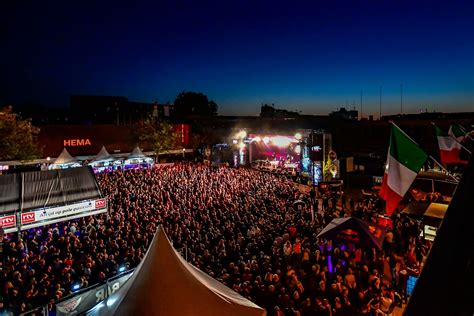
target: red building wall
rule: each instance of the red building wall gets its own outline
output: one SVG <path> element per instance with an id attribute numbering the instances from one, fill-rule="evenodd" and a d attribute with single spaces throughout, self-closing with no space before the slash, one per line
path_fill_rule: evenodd
<path id="1" fill-rule="evenodd" d="M 88 126 L 80 125 L 48 125 L 41 126 L 38 140 L 39 146 L 42 150 L 42 157 L 57 157 L 65 146 L 72 156 L 94 155 L 98 153 L 103 145 L 111 153 L 124 153 L 131 152 L 135 146 L 140 145 L 140 148 L 145 151 L 152 150 L 145 144 L 139 144 L 137 139 L 134 125 L 92 125 Z M 181 139 L 177 147 L 185 147 L 189 145 L 189 135 L 190 127 L 186 124 L 176 124 L 174 127 L 175 131 L 181 133 Z"/>

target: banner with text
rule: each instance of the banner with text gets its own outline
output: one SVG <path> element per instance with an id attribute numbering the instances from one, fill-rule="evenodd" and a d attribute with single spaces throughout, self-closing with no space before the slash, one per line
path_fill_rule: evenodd
<path id="1" fill-rule="evenodd" d="M 43 208 L 27 212 L 23 212 L 20 217 L 22 230 L 67 220 L 103 213 L 107 211 L 107 200 L 105 199 L 89 200 L 69 205 L 47 208 Z"/>

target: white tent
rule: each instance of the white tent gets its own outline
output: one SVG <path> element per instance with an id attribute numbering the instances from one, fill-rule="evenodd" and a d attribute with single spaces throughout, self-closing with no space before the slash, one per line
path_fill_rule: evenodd
<path id="1" fill-rule="evenodd" d="M 129 154 L 128 159 L 138 158 L 142 158 L 146 157 L 139 147 L 137 147 L 139 146 L 135 147 L 131 153 Z"/>
<path id="2" fill-rule="evenodd" d="M 109 153 L 105 147 L 106 146 L 102 146 L 102 147 L 98 154 L 88 164 L 94 168 L 95 172 L 101 172 L 105 170 L 113 170 L 117 168 L 122 165 L 122 161 L 120 159 L 116 159 L 111 155 Z"/>
<path id="3" fill-rule="evenodd" d="M 133 165 L 140 165 L 144 164 L 148 165 L 152 165 L 154 161 L 153 158 L 148 157 L 142 152 L 138 146 L 136 146 L 124 162 L 124 166 Z"/>
<path id="4" fill-rule="evenodd" d="M 73 167 L 77 167 L 81 166 L 77 158 L 71 156 L 69 152 L 68 152 L 66 148 L 63 148 L 62 152 L 60 154 L 56 159 L 53 164 L 49 165 L 49 169 L 60 169 Z"/>
<path id="5" fill-rule="evenodd" d="M 99 152 L 93 160 L 94 162 L 103 161 L 110 161 L 114 160 L 112 156 L 109 153 L 105 147 L 106 146 L 102 146 L 101 150 Z"/>
<path id="6" fill-rule="evenodd" d="M 100 169 L 108 168 L 113 167 L 117 167 L 121 165 L 122 163 L 120 159 L 116 159 L 112 156 L 109 153 L 106 149 L 104 145 L 102 147 L 98 154 L 89 163 L 90 166 L 94 167 L 96 171 Z"/>
<path id="7" fill-rule="evenodd" d="M 225 316 L 266 315 L 266 311 L 185 261 L 177 251 L 173 248 L 161 226 L 160 226 L 144 258 L 128 281 L 118 290 L 104 301 L 92 309 L 87 315 L 133 315 L 204 316 Z"/>

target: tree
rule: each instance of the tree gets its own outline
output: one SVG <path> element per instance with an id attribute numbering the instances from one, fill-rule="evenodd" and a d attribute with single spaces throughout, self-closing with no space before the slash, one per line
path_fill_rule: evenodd
<path id="1" fill-rule="evenodd" d="M 206 116 L 216 116 L 218 107 L 214 101 L 210 101 L 207 96 L 201 93 L 193 92 L 180 92 L 177 96 L 174 102 L 174 114 L 178 117 L 186 117 L 191 115 Z"/>
<path id="2" fill-rule="evenodd" d="M 12 106 L 8 106 L 0 109 L 0 161 L 11 160 L 31 160 L 40 157 L 40 151 L 37 145 L 37 137 L 39 133 L 39 128 L 34 127 L 31 122 L 31 120 L 24 120 L 17 114 L 13 112 Z"/>
<path id="3" fill-rule="evenodd" d="M 163 121 L 154 121 L 148 118 L 147 120 L 139 122 L 137 130 L 138 139 L 141 145 L 148 144 L 155 152 L 157 156 L 161 152 L 177 148 L 180 141 L 180 135 L 174 130 L 172 125 L 167 122 Z"/>

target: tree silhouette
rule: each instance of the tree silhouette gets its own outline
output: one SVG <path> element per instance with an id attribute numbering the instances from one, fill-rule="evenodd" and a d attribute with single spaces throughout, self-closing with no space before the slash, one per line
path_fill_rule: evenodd
<path id="1" fill-rule="evenodd" d="M 177 96 L 174 102 L 174 115 L 181 118 L 189 116 L 216 116 L 218 107 L 214 101 L 210 101 L 207 96 L 202 93 L 192 92 L 180 92 Z"/>
<path id="2" fill-rule="evenodd" d="M 11 106 L 8 106 L 0 109 L 0 161 L 5 160 L 28 160 L 37 158 L 40 154 L 40 151 L 37 145 L 37 137 L 39 133 L 39 129 L 33 126 L 30 120 L 23 120 L 19 115 L 14 113 Z"/>
<path id="3" fill-rule="evenodd" d="M 155 152 L 157 156 L 162 152 L 172 149 L 177 148 L 178 142 L 181 136 L 174 130 L 172 125 L 167 122 L 163 121 L 155 121 L 148 119 L 138 123 L 137 132 L 138 139 L 142 146 L 145 144 L 149 144 Z"/>

